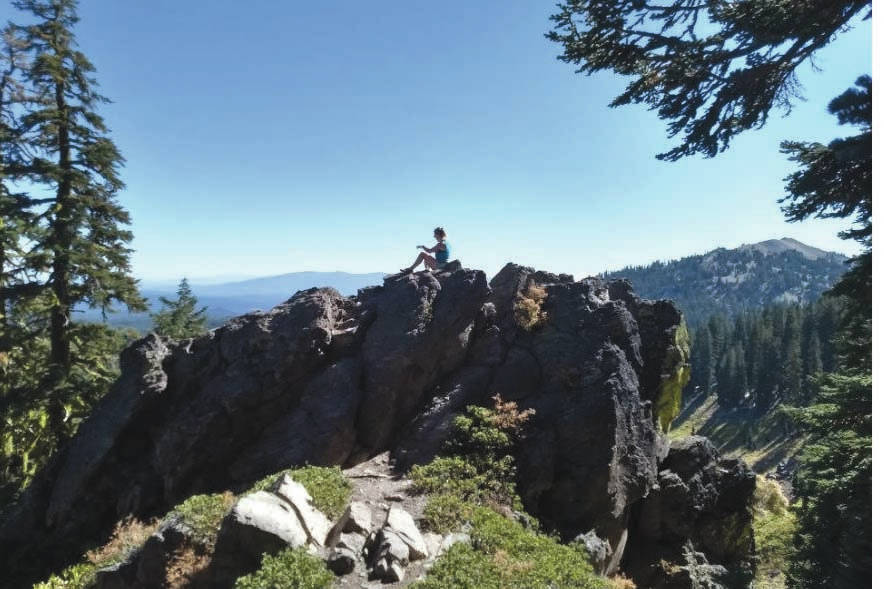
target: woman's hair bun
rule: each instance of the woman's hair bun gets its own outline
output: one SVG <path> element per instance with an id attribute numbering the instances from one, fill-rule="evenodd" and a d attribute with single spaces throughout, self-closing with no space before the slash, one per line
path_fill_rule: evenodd
<path id="1" fill-rule="evenodd" d="M 446 233 L 443 227 L 439 226 L 441 227 L 436 227 L 434 231 L 435 234 L 440 234 L 444 236 L 446 235 Z"/>

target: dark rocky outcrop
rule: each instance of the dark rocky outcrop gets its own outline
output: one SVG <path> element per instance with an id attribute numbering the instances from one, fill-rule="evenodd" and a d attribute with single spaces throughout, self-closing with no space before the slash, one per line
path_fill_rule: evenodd
<path id="1" fill-rule="evenodd" d="M 643 587 L 691 588 L 697 586 L 697 575 L 717 575 L 717 580 L 729 587 L 748 586 L 752 576 L 752 569 L 747 557 L 755 551 L 750 504 L 755 488 L 755 476 L 742 461 L 722 458 L 708 439 L 696 436 L 673 441 L 668 455 L 661 465 L 658 481 L 647 498 L 637 507 L 631 532 L 633 540 L 624 564 L 635 581 Z"/>
<path id="2" fill-rule="evenodd" d="M 679 338 L 683 317 L 670 301 L 642 301 L 624 281 L 582 280 L 509 264 L 488 284 L 484 273 L 452 265 L 441 272 L 390 277 L 381 286 L 364 289 L 355 297 L 343 297 L 331 289 L 307 289 L 269 312 L 244 315 L 200 338 L 176 342 L 150 335 L 129 347 L 122 356 L 123 375 L 86 423 L 0 523 L 0 566 L 29 581 L 76 558 L 88 542 L 100 541 L 122 515 L 158 515 L 192 494 L 230 489 L 238 492 L 263 475 L 303 463 L 353 465 L 391 449 L 400 469 L 432 459 L 447 436 L 452 416 L 469 404 L 489 404 L 494 393 L 536 412 L 517 451 L 520 490 L 528 510 L 569 537 L 591 530 L 605 547 L 604 569 L 615 570 L 626 552 L 630 565 L 664 553 L 658 544 L 670 536 L 692 542 L 713 564 L 741 559 L 750 548 L 742 544 L 733 554 L 712 540 L 721 515 L 746 509 L 745 487 L 751 474 L 709 452 L 670 446 L 662 430 L 686 370 L 686 350 Z M 543 319 L 533 326 L 522 325 L 514 309 L 531 285 L 544 289 Z M 44 555 L 42 570 L 21 570 L 22 556 L 37 551 Z M 703 491 L 705 498 L 698 507 L 684 496 Z M 638 541 L 654 548 L 642 553 L 633 547 Z M 686 525 L 670 531 L 670 518 Z M 661 524 L 642 524 L 653 515 Z"/>

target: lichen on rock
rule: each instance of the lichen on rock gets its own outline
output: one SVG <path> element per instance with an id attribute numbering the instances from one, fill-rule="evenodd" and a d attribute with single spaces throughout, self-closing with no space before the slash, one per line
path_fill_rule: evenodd
<path id="1" fill-rule="evenodd" d="M 682 393 L 684 388 L 690 379 L 690 346 L 689 333 L 683 317 L 675 330 L 672 344 L 668 347 L 662 366 L 663 373 L 658 393 L 655 400 L 655 413 L 662 431 L 668 433 L 672 423 L 681 411 Z"/>

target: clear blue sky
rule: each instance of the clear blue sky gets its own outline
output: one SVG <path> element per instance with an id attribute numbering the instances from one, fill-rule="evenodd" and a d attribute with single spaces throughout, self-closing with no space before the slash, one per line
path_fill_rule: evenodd
<path id="1" fill-rule="evenodd" d="M 394 271 L 412 261 L 417 243 L 430 244 L 435 225 L 447 227 L 455 256 L 467 265 L 495 273 L 507 260 L 580 275 L 787 235 L 821 248 L 855 254 L 855 246 L 834 236 L 844 221 L 785 223 L 776 201 L 793 166 L 777 151 L 780 139 L 827 140 L 850 133 L 825 112 L 827 102 L 871 69 L 871 24 L 863 21 L 818 55 L 816 72 L 807 65 L 800 73 L 806 99 L 784 120 L 777 113 L 763 130 L 742 134 L 728 151 L 714 159 L 693 158 L 674 163 L 657 162 L 653 156 L 671 144 L 656 116 L 640 107 L 606 108 L 626 80 L 605 74 L 586 79 L 555 59 L 559 48 L 544 38 L 554 1 L 320 2 L 204 0 L 200 2 L 83 0 L 77 34 L 81 47 L 94 63 L 103 92 L 115 101 L 104 110 L 114 139 L 128 160 L 123 176 L 128 186 L 119 199 L 133 216 L 135 275 L 147 279 L 255 276 L 306 270 Z M 0 18 L 22 20 L 4 1 Z"/>

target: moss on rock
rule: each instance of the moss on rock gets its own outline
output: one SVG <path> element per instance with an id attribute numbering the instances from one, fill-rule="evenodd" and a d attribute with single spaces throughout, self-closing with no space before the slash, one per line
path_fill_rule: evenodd
<path id="1" fill-rule="evenodd" d="M 690 356 L 690 339 L 686 323 L 683 317 L 674 331 L 673 343 L 668 347 L 662 366 L 663 374 L 654 407 L 660 428 L 665 432 L 669 431 L 671 425 L 681 410 L 682 396 L 683 389 L 690 379 L 690 367 L 688 363 Z"/>

